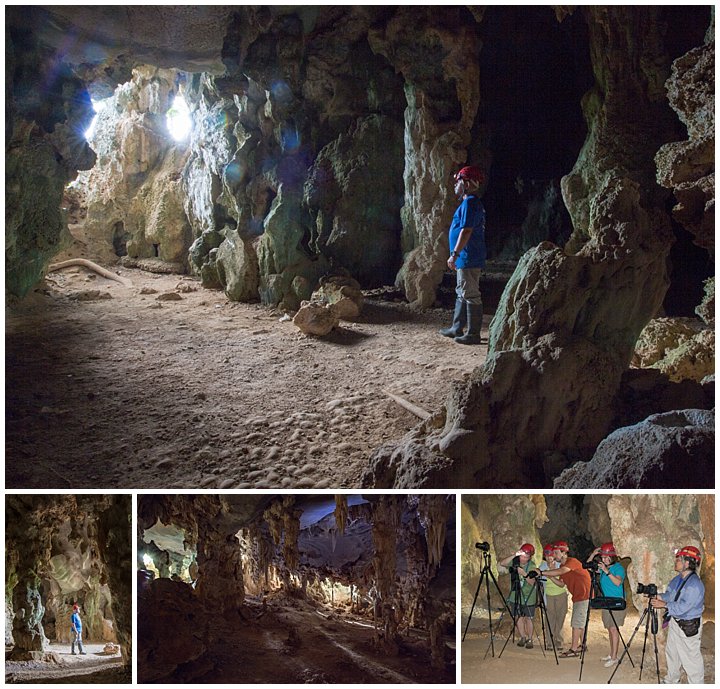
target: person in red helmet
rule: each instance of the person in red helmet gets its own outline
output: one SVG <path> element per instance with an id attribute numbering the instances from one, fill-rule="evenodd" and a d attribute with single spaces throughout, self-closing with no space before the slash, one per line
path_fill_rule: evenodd
<path id="1" fill-rule="evenodd" d="M 480 168 L 473 166 L 465 166 L 456 174 L 454 190 L 461 202 L 454 215 L 449 231 L 450 256 L 447 263 L 448 267 L 456 273 L 456 299 L 452 326 L 439 332 L 444 336 L 449 337 L 462 344 L 479 344 L 483 314 L 483 307 L 479 284 L 481 270 L 484 266 L 486 261 L 485 228 L 485 209 L 478 195 L 479 188 L 485 181 L 485 174 Z"/>
<path id="2" fill-rule="evenodd" d="M 519 638 L 517 646 L 533 649 L 533 619 L 537 602 L 537 594 L 536 579 L 528 577 L 528 573 L 537 567 L 531 559 L 535 552 L 534 546 L 529 543 L 525 543 L 513 554 L 499 561 L 498 565 L 508 567 L 511 572 L 511 592 L 507 599 L 516 621 L 516 628 Z"/>
<path id="3" fill-rule="evenodd" d="M 563 627 L 568 608 L 568 601 L 567 588 L 557 576 L 555 579 L 547 579 L 544 589 L 547 617 L 555 647 L 558 651 L 562 650 L 564 644 L 563 635 Z M 545 545 L 543 552 L 543 561 L 538 569 L 542 572 L 557 568 L 556 562 L 554 558 L 554 548 L 552 543 Z M 552 650 L 549 645 L 545 650 Z"/>
<path id="4" fill-rule="evenodd" d="M 556 541 L 553 545 L 553 555 L 558 568 L 542 572 L 545 577 L 558 577 L 566 586 L 571 595 L 573 605 L 571 619 L 572 639 L 570 648 L 559 655 L 564 658 L 580 656 L 585 623 L 588 611 L 591 586 L 590 574 L 582 567 L 582 563 L 575 558 L 568 556 L 569 547 L 566 541 Z"/>
<path id="5" fill-rule="evenodd" d="M 71 654 L 76 656 L 75 648 L 76 642 L 78 647 L 78 651 L 80 655 L 86 655 L 83 649 L 82 638 L 82 624 L 79 613 L 79 608 L 78 604 L 74 604 L 71 619 L 72 640 L 71 645 Z"/>
<path id="6" fill-rule="evenodd" d="M 702 615 L 704 608 L 705 587 L 697 571 L 700 567 L 702 556 L 698 548 L 694 546 L 685 546 L 675 552 L 675 563 L 674 568 L 677 574 L 668 585 L 666 592 L 651 599 L 651 605 L 657 609 L 666 609 L 666 615 L 669 619 L 666 647 L 667 674 L 661 683 L 670 684 L 680 683 L 682 669 L 684 669 L 690 684 L 704 684 L 704 664 L 701 652 L 702 624 Z"/>
<path id="7" fill-rule="evenodd" d="M 625 570 L 619 562 L 613 542 L 608 542 L 592 550 L 586 561 L 591 562 L 598 556 L 598 567 L 600 574 L 600 586 L 603 596 L 615 598 L 624 598 L 624 590 Z M 610 649 L 610 653 L 601 659 L 606 667 L 611 667 L 617 664 L 620 635 L 619 629 L 624 623 L 626 615 L 626 610 L 616 610 L 610 611 L 602 608 L 602 619 L 604 627 L 608 630 Z"/>

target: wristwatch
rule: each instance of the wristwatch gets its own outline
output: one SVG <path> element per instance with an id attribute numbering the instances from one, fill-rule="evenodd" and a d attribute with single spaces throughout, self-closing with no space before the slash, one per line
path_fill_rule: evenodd
<path id="1" fill-rule="evenodd" d="M 453 251 L 450 252 L 450 257 L 452 258 L 457 256 L 458 254 L 458 252 L 453 250 Z"/>

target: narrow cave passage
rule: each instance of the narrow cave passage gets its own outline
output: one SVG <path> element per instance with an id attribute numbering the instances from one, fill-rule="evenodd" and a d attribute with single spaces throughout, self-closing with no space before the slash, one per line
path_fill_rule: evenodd
<path id="1" fill-rule="evenodd" d="M 139 676 L 141 682 L 363 683 L 454 682 L 454 497 L 450 496 L 365 496 L 355 495 L 217 496 L 139 496 L 138 586 Z"/>
<path id="2" fill-rule="evenodd" d="M 131 562 L 131 501 L 129 495 L 100 496 L 48 495 L 11 495 L 6 497 L 5 628 L 6 657 L 5 678 L 7 683 L 129 683 L 131 678 L 132 645 Z"/>

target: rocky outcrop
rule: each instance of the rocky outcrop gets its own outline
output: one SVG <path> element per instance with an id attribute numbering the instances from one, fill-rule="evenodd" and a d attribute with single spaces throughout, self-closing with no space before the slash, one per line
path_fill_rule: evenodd
<path id="1" fill-rule="evenodd" d="M 132 80 L 117 88 L 113 96 L 103 101 L 90 142 L 98 156 L 98 163 L 91 171 L 80 176 L 76 184 L 82 187 L 87 210 L 82 226 L 82 231 L 94 253 L 105 261 L 115 261 L 123 255 L 133 259 L 156 258 L 168 264 L 185 264 L 191 240 L 190 227 L 184 208 L 184 196 L 180 177 L 187 155 L 184 146 L 174 142 L 167 128 L 166 115 L 172 104 L 181 75 L 176 71 L 144 66 L 134 69 Z"/>
<path id="2" fill-rule="evenodd" d="M 714 485 L 714 458 L 715 454 L 714 411 L 684 410 L 650 416 L 645 421 L 630 427 L 620 428 L 608 436 L 598 447 L 590 462 L 580 462 L 565 470 L 554 482 L 554 488 L 570 489 L 585 488 L 639 489 L 654 488 L 663 489 L 708 487 Z"/>
<path id="3" fill-rule="evenodd" d="M 633 364 L 642 367 L 650 367 L 658 369 L 674 382 L 689 380 L 700 382 L 707 376 L 714 373 L 715 334 L 713 329 L 694 319 L 659 318 L 651 321 L 642 332 L 635 348 Z"/>

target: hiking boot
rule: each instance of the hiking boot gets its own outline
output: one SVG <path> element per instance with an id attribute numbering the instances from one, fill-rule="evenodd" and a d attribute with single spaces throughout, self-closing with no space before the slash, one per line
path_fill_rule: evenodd
<path id="1" fill-rule="evenodd" d="M 462 335 L 464 328 L 466 319 L 465 314 L 465 305 L 463 300 L 457 297 L 453 315 L 453 322 L 450 327 L 439 331 L 441 335 L 451 338 L 455 338 Z"/>
<path id="2" fill-rule="evenodd" d="M 473 345 L 481 343 L 481 332 L 483 317 L 483 307 L 482 303 L 476 304 L 467 303 L 467 330 L 464 335 L 454 338 L 454 341 L 461 344 Z"/>
<path id="3" fill-rule="evenodd" d="M 521 637 L 521 639 L 517 642 L 517 646 L 522 647 L 523 647 L 526 645 L 526 641 L 525 639 Z"/>
<path id="4" fill-rule="evenodd" d="M 525 645 L 525 648 L 530 649 L 534 648 L 533 647 L 533 643 L 531 639 L 528 639 Z"/>

